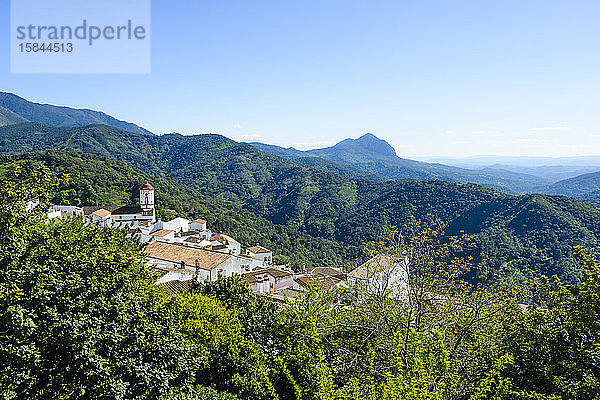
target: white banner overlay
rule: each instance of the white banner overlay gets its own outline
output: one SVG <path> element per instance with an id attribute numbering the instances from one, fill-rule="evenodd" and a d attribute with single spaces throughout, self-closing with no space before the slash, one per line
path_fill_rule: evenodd
<path id="1" fill-rule="evenodd" d="M 96 73 L 100 74 L 119 73 L 150 73 L 151 54 L 150 41 L 150 0 L 104 0 L 100 2 L 76 0 L 11 0 L 11 72 L 16 74 L 23 73 Z"/>

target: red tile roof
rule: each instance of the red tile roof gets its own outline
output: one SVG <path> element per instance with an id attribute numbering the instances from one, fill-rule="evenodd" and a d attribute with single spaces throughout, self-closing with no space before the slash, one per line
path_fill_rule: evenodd
<path id="1" fill-rule="evenodd" d="M 101 209 L 94 211 L 92 214 L 97 216 L 101 218 L 107 217 L 107 216 L 111 215 L 111 212 L 105 209 Z"/>
<path id="2" fill-rule="evenodd" d="M 163 237 L 168 235 L 169 234 L 175 232 L 172 230 L 166 229 L 162 229 L 157 231 L 153 233 L 152 232 L 152 236 Z"/>
<path id="3" fill-rule="evenodd" d="M 302 276 L 300 277 L 296 277 L 294 280 L 302 286 L 308 289 L 320 287 L 321 288 L 326 288 L 333 287 L 334 283 L 333 279 L 320 279 L 316 280 L 309 276 Z"/>
<path id="4" fill-rule="evenodd" d="M 195 267 L 197 261 L 200 268 L 206 270 L 211 270 L 220 265 L 232 256 L 229 254 L 217 252 L 171 243 L 166 243 L 157 241 L 148 245 L 144 251 L 146 255 L 153 258 L 167 261 L 179 264 L 183 262 L 188 266 Z"/>
<path id="5" fill-rule="evenodd" d="M 267 253 L 271 253 L 271 250 L 269 250 L 261 246 L 257 245 L 258 246 L 249 247 L 247 250 L 252 253 L 255 254 Z"/>

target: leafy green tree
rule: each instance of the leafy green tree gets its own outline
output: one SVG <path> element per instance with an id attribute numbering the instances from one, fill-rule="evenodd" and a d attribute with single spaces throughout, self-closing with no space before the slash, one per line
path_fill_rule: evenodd
<path id="1" fill-rule="evenodd" d="M 318 399 L 333 391 L 328 367 L 325 361 L 315 319 L 308 314 L 305 307 L 293 303 L 278 307 L 266 298 L 252 292 L 246 282 L 235 276 L 209 283 L 200 289 L 203 294 L 214 297 L 235 312 L 245 338 L 253 342 L 265 356 L 263 362 L 277 396 L 280 400 L 307 399 Z"/>
<path id="2" fill-rule="evenodd" d="M 186 343 L 180 339 L 178 319 L 172 302 L 165 302 L 150 284 L 152 280 L 146 269 L 138 248 L 116 230 L 85 225 L 81 219 L 71 218 L 47 223 L 42 214 L 26 213 L 20 200 L 45 193 L 55 179 L 43 169 L 24 179 L 18 177 L 18 169 L 0 179 L 0 392 L 3 399 L 37 399 L 58 398 L 81 399 L 157 399 L 166 395 L 171 387 L 186 388 L 191 380 L 190 371 L 193 364 Z"/>
<path id="3" fill-rule="evenodd" d="M 581 247 L 576 247 L 574 256 L 585 270 L 580 283 L 575 285 L 567 285 L 556 279 L 539 278 L 532 282 L 534 295 L 529 304 L 520 306 L 513 302 L 513 308 L 503 316 L 504 329 L 501 343 L 504 348 L 514 358 L 514 366 L 506 372 L 513 382 L 512 397 L 518 399 L 600 399 L 600 266 L 590 254 Z"/>
<path id="4" fill-rule="evenodd" d="M 434 399 L 491 398 L 499 398 L 508 389 L 509 379 L 499 375 L 512 361 L 509 355 L 498 352 L 494 341 L 499 335 L 497 318 L 504 311 L 499 291 L 471 285 L 464 281 L 466 274 L 482 268 L 467 255 L 473 247 L 471 238 L 467 235 L 447 238 L 444 232 L 444 224 L 432 217 L 425 221 L 414 221 L 411 236 L 404 237 L 393 229 L 389 241 L 373 245 L 374 262 L 370 265 L 373 281 L 358 284 L 349 289 L 333 290 L 316 294 L 309 313 L 317 323 L 334 381 L 345 392 L 359 391 L 358 398 L 375 399 L 385 398 Z M 401 277 L 398 281 L 389 280 L 392 275 Z M 394 275 L 394 269 L 403 273 Z"/>
<path id="5" fill-rule="evenodd" d="M 187 294 L 179 296 L 178 303 L 183 335 L 193 347 L 194 360 L 197 364 L 195 368 L 195 383 L 202 386 L 208 386 L 220 391 L 227 391 L 236 394 L 245 399 L 277 399 L 274 388 L 269 380 L 265 357 L 255 344 L 245 339 L 242 334 L 242 326 L 236 318 L 236 311 L 225 308 L 217 299 L 199 294 Z"/>

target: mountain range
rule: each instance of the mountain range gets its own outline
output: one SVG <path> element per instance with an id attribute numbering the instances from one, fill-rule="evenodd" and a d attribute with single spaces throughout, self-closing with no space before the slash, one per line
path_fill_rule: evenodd
<path id="1" fill-rule="evenodd" d="M 525 269 L 537 274 L 557 275 L 568 281 L 577 279 L 579 268 L 571 256 L 573 247 L 581 244 L 600 256 L 600 206 L 589 203 L 600 199 L 596 173 L 557 182 L 544 181 L 542 188 L 584 199 L 542 194 L 510 195 L 506 187 L 522 190 L 540 183 L 538 177 L 501 170 L 476 171 L 400 158 L 389 144 L 371 134 L 355 139 L 347 139 L 331 147 L 306 151 L 267 145 L 239 143 L 219 135 L 152 135 L 145 131 L 125 130 L 103 124 L 66 127 L 29 121 L 33 116 L 9 110 L 4 102 L 3 119 L 11 123 L 0 127 L 0 154 L 4 154 L 3 163 L 41 163 L 58 172 L 79 171 L 74 185 L 56 195 L 59 200 L 77 204 L 104 201 L 133 201 L 135 189 L 134 177 L 156 181 L 169 193 L 160 200 L 169 205 L 161 211 L 166 218 L 172 210 L 191 216 L 206 214 L 218 224 L 221 218 L 229 221 L 224 227 L 249 243 L 255 240 L 272 244 L 297 265 L 331 265 L 360 258 L 359 246 L 366 242 L 384 240 L 391 227 L 396 226 L 402 231 L 410 221 L 434 215 L 447 223 L 450 235 L 463 231 L 472 235 L 478 246 L 478 256 L 484 253 L 493 271 L 505 266 L 518 275 Z M 233 216 L 220 211 L 211 215 L 209 210 L 233 210 Z M 49 116 L 41 112 L 36 118 L 41 120 Z M 502 191 L 483 186 L 500 187 Z"/>
<path id="2" fill-rule="evenodd" d="M 442 164 L 417 161 L 398 157 L 392 146 L 372 134 L 368 133 L 357 139 L 346 139 L 330 147 L 302 151 L 291 147 L 286 148 L 257 142 L 249 143 L 258 149 L 277 156 L 293 160 L 309 157 L 315 157 L 351 167 L 377 177 L 381 180 L 394 179 L 438 179 L 453 182 L 463 182 L 474 183 L 513 194 L 538 193 L 580 196 L 600 189 L 600 167 L 568 166 L 555 165 L 546 166 L 516 167 L 512 165 L 493 164 L 487 167 L 473 169 L 461 168 Z"/>
<path id="3" fill-rule="evenodd" d="M 519 274 L 524 268 L 546 275 L 557 274 L 567 281 L 576 279 L 578 267 L 571 256 L 573 246 L 582 245 L 600 254 L 600 206 L 566 197 L 534 194 L 515 196 L 477 185 L 435 180 L 389 180 L 377 181 L 353 174 L 353 169 L 320 158 L 302 158 L 302 163 L 265 153 L 248 144 L 239 143 L 219 135 L 201 135 L 187 136 L 176 134 L 156 136 L 124 131 L 103 125 L 80 127 L 51 127 L 35 123 L 24 123 L 0 127 L 0 154 L 15 155 L 52 150 L 100 156 L 106 162 L 122 162 L 150 176 L 162 177 L 195 190 L 208 199 L 244 209 L 272 223 L 303 235 L 347 246 L 357 246 L 365 242 L 383 240 L 392 225 L 402 229 L 409 221 L 435 215 L 447 223 L 449 233 L 456 234 L 462 230 L 472 235 L 494 270 L 504 265 Z M 295 259 L 309 259 L 307 252 L 318 254 L 325 247 L 315 241 L 313 249 L 306 247 Z M 382 146 L 374 151 L 387 151 Z"/>
<path id="4" fill-rule="evenodd" d="M 394 179 L 438 179 L 453 182 L 469 182 L 496 189 L 512 194 L 539 193 L 572 195 L 581 197 L 598 189 L 597 185 L 588 186 L 594 179 L 578 176 L 600 171 L 600 166 L 583 165 L 587 163 L 594 164 L 595 159 L 600 165 L 600 157 L 583 157 L 555 159 L 567 165 L 543 165 L 550 159 L 537 157 L 521 158 L 506 158 L 475 157 L 460 161 L 474 168 L 468 168 L 413 160 L 399 157 L 391 145 L 369 133 L 357 139 L 345 139 L 331 147 L 302 151 L 292 148 L 286 148 L 260 143 L 250 143 L 255 147 L 265 152 L 291 160 L 296 164 L 325 170 L 345 176 L 358 177 L 379 181 Z M 6 126 L 29 122 L 36 122 L 52 127 L 74 127 L 92 125 L 105 125 L 129 132 L 153 135 L 151 132 L 133 123 L 122 121 L 98 111 L 35 103 L 10 93 L 0 92 L 0 126 Z M 492 161 L 503 161 L 507 164 L 500 163 L 485 165 Z"/>
<path id="5" fill-rule="evenodd" d="M 600 170 L 600 156 L 549 157 L 513 156 L 474 156 L 463 158 L 425 157 L 419 159 L 422 161 L 445 164 L 475 170 L 487 168 L 500 169 L 542 177 L 557 181 Z"/>
<path id="6" fill-rule="evenodd" d="M 78 109 L 67 107 L 35 103 L 22 98 L 14 94 L 5 92 L 0 92 L 0 126 L 3 126 L 26 122 L 36 122 L 55 127 L 65 127 L 84 126 L 94 124 L 103 124 L 127 131 L 152 135 L 153 133 L 135 124 L 119 120 L 102 112 L 86 109 Z"/>

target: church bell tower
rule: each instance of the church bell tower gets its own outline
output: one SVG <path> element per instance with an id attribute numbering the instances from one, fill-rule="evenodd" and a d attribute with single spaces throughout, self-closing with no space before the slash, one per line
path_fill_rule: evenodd
<path id="1" fill-rule="evenodd" d="M 143 210 L 154 210 L 154 187 L 147 182 L 140 188 L 140 205 Z"/>

